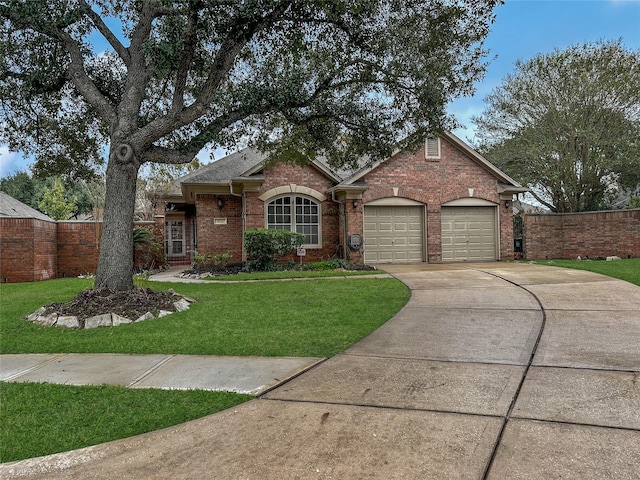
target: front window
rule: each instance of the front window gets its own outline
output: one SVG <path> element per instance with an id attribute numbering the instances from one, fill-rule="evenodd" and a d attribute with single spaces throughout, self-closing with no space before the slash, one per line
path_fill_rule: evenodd
<path id="1" fill-rule="evenodd" d="M 294 231 L 305 235 L 305 245 L 310 246 L 320 246 L 321 242 L 320 238 L 320 205 L 315 201 L 309 198 L 300 196 L 285 196 L 274 199 L 267 204 L 267 228 Z"/>

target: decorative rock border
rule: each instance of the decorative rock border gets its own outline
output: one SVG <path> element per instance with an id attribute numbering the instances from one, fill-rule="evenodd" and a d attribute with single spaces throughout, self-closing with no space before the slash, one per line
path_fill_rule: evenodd
<path id="1" fill-rule="evenodd" d="M 157 316 L 149 311 L 135 320 L 123 317 L 115 313 L 108 313 L 86 318 L 83 323 L 75 316 L 68 316 L 60 315 L 56 312 L 46 314 L 47 308 L 42 307 L 26 317 L 27 320 L 41 326 L 50 326 L 63 327 L 75 329 L 85 329 L 101 327 L 113 327 L 125 324 L 138 323 L 147 320 L 163 317 L 175 312 L 166 310 L 160 310 Z M 175 294 L 180 299 L 173 303 L 176 312 L 184 311 L 190 308 L 191 303 L 196 303 L 193 299 Z"/>

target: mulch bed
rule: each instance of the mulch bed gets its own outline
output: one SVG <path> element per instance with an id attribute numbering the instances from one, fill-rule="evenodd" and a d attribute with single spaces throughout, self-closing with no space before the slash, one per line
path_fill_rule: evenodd
<path id="1" fill-rule="evenodd" d="M 158 292 L 149 288 L 135 287 L 131 290 L 127 291 L 114 292 L 106 288 L 85 290 L 68 302 L 60 303 L 53 303 L 45 306 L 47 315 L 56 312 L 60 315 L 69 316 L 75 316 L 81 321 L 94 316 L 106 313 L 115 313 L 123 317 L 134 319 L 138 318 L 148 312 L 158 315 L 159 310 L 176 311 L 174 304 L 176 297 L 173 291 Z"/>

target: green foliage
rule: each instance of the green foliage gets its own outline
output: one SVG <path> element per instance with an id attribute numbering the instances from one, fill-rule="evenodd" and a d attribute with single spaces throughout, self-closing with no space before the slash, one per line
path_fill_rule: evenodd
<path id="1" fill-rule="evenodd" d="M 137 226 L 133 230 L 133 238 L 134 248 L 139 249 L 145 246 L 153 245 L 156 240 L 150 228 Z"/>
<path id="2" fill-rule="evenodd" d="M 19 171 L 9 176 L 5 177 L 0 180 L 0 190 L 23 203 L 30 206 L 35 209 L 39 209 L 38 204 L 41 200 L 41 185 L 35 185 L 38 184 L 42 184 L 43 182 L 32 178 L 29 174 L 23 171 Z"/>
<path id="3" fill-rule="evenodd" d="M 4 100 L 0 138 L 16 150 L 36 155 L 35 170 L 56 175 L 66 173 L 77 179 L 86 177 L 103 162 L 101 149 L 108 143 L 127 141 L 132 135 L 145 142 L 134 145 L 140 162 L 187 163 L 205 146 L 234 146 L 241 133 L 259 133 L 261 144 L 292 160 L 307 159 L 322 152 L 338 164 L 368 153 L 377 157 L 386 156 L 399 140 L 418 145 L 421 136 L 408 135 L 453 124 L 444 111 L 449 100 L 473 92 L 473 83 L 483 75 L 485 52 L 482 47 L 499 0 L 460 2 L 357 0 L 304 1 L 289 5 L 275 0 L 254 3 L 227 2 L 222 9 L 216 2 L 154 3 L 144 15 L 141 2 L 86 2 L 11 0 L 0 5 L 0 16 L 4 21 L 0 39 L 0 95 Z M 107 49 L 94 50 L 88 35 L 104 36 Z"/>
<path id="4" fill-rule="evenodd" d="M 0 385 L 2 398 L 0 442 L 0 461 L 6 462 L 66 451 L 128 437 L 190 421 L 237 405 L 254 397 L 234 393 L 191 390 L 187 391 L 151 389 L 131 389 L 113 386 L 76 386 L 39 383 L 4 383 Z"/>
<path id="5" fill-rule="evenodd" d="M 633 209 L 640 208 L 640 196 L 636 195 L 637 196 L 631 196 L 629 200 L 628 208 L 631 209 Z"/>
<path id="6" fill-rule="evenodd" d="M 42 200 L 39 204 L 39 209 L 55 220 L 68 220 L 71 214 L 76 208 L 75 202 L 76 198 L 67 199 L 65 195 L 65 190 L 60 178 L 55 178 L 52 187 L 44 187 Z"/>
<path id="7" fill-rule="evenodd" d="M 532 188 L 532 193 L 537 200 L 554 212 L 574 212 L 600 209 L 606 204 L 605 192 L 614 185 L 633 190 L 640 184 L 640 95 L 640 50 L 627 49 L 619 41 L 580 45 L 540 55 L 526 62 L 518 62 L 514 73 L 508 76 L 486 99 L 488 106 L 480 117 L 474 118 L 481 144 L 479 148 L 486 157 L 516 179 Z"/>
<path id="8" fill-rule="evenodd" d="M 21 171 L 0 179 L 0 189 L 9 195 L 25 204 L 30 206 L 35 209 L 46 213 L 44 209 L 39 205 L 42 203 L 44 195 L 46 189 L 51 190 L 56 188 L 56 182 L 62 181 L 64 188 L 64 199 L 66 203 L 75 205 L 70 214 L 74 216 L 76 215 L 90 213 L 93 207 L 93 201 L 89 195 L 86 187 L 87 183 L 83 181 L 67 181 L 62 177 L 54 177 L 40 178 L 33 176 L 26 172 Z"/>
<path id="9" fill-rule="evenodd" d="M 307 263 L 303 263 L 301 267 L 302 270 L 308 270 L 313 271 L 326 270 L 345 269 L 349 269 L 350 265 L 348 261 L 344 259 L 332 259 L 330 260 L 313 262 Z"/>
<path id="10" fill-rule="evenodd" d="M 274 269 L 276 261 L 282 258 L 303 245 L 305 238 L 304 234 L 293 232 L 287 230 L 269 229 L 254 229 L 244 231 L 244 239 L 246 252 L 249 261 L 247 266 L 249 270 L 266 271 Z"/>
<path id="11" fill-rule="evenodd" d="M 137 270 L 151 270 L 160 267 L 166 263 L 164 249 L 162 244 L 155 235 L 151 227 L 136 226 L 133 230 L 133 237 L 135 264 Z"/>
<path id="12" fill-rule="evenodd" d="M 213 254 L 198 254 L 194 255 L 193 264 L 193 268 L 199 270 L 205 270 L 209 269 L 214 270 L 223 270 L 227 267 L 232 256 L 230 253 L 226 252 L 227 253 Z"/>

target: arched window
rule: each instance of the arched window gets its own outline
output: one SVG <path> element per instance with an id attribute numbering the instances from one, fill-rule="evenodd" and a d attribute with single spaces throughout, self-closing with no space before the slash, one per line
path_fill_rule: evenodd
<path id="1" fill-rule="evenodd" d="M 321 247 L 321 211 L 320 204 L 314 200 L 305 196 L 293 195 L 277 197 L 266 204 L 266 228 L 294 231 L 305 235 L 305 246 L 310 247 Z"/>

